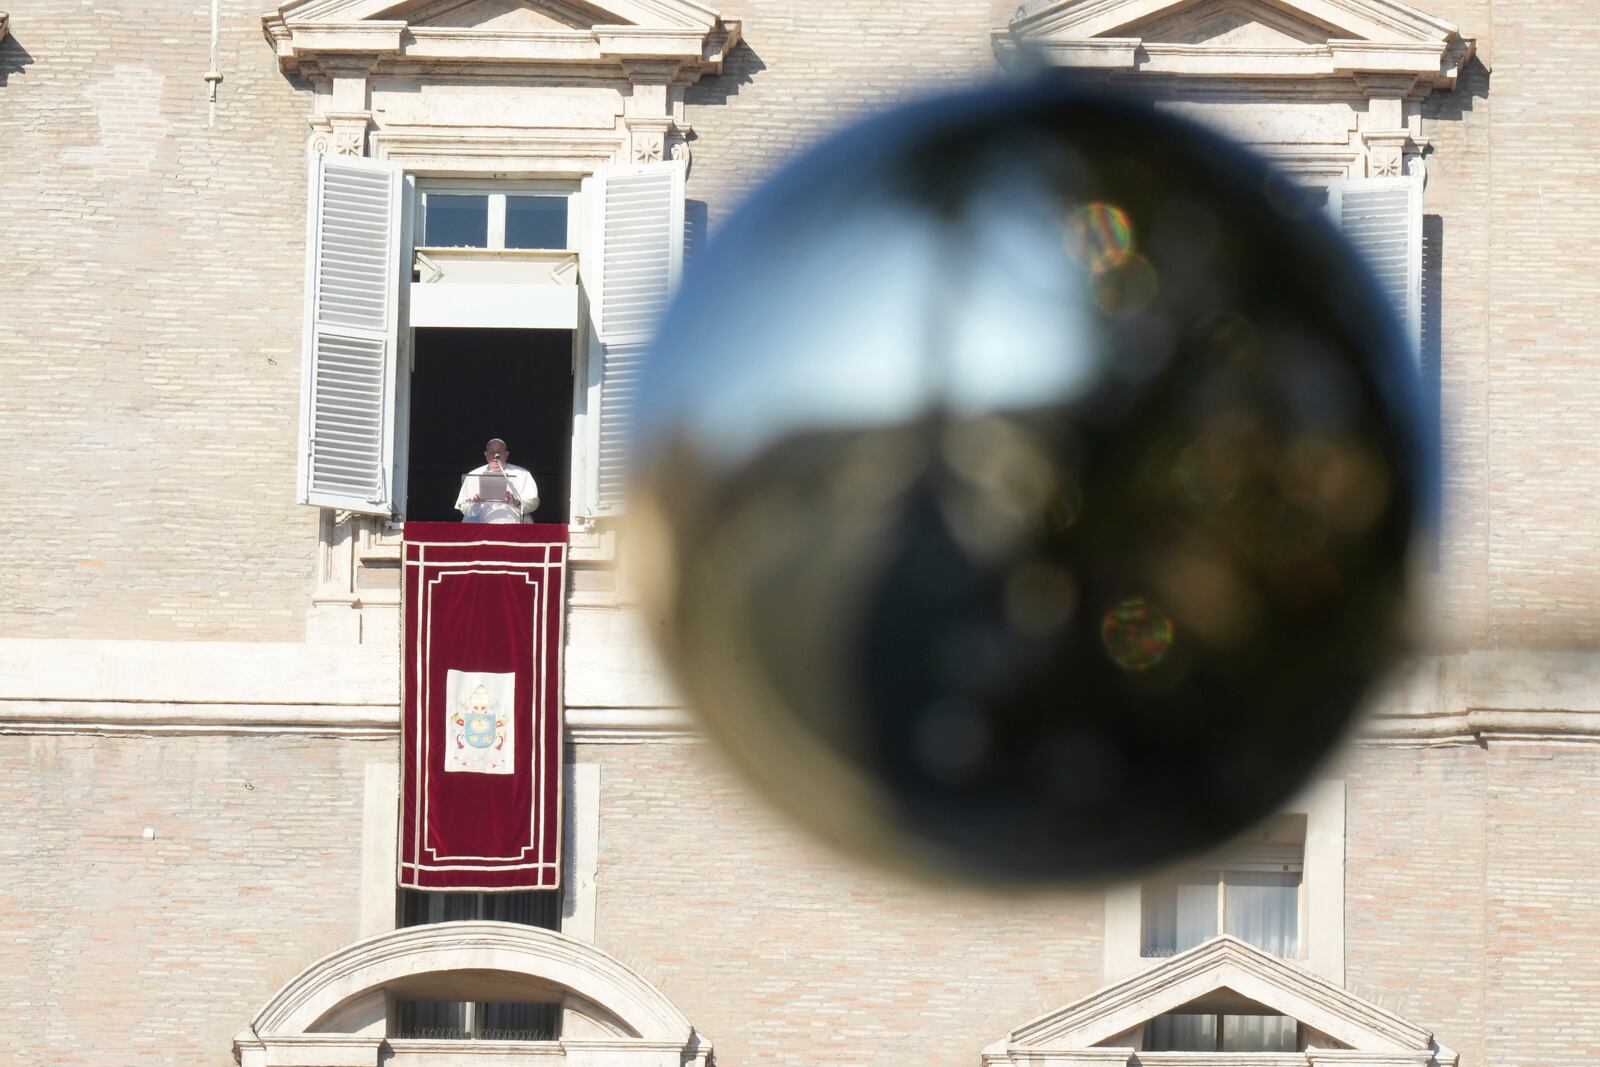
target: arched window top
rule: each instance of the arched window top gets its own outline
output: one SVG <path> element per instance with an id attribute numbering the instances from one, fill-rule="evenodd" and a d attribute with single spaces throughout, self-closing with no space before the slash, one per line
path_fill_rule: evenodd
<path id="1" fill-rule="evenodd" d="M 235 1056 L 243 1067 L 309 1062 L 304 1057 L 311 1047 L 338 1064 L 377 1064 L 381 1046 L 388 1040 L 385 1013 L 398 998 L 425 999 L 433 988 L 452 998 L 473 994 L 474 988 L 497 994 L 549 997 L 585 1023 L 578 1032 L 552 1044 L 546 1055 L 562 1062 L 570 1049 L 597 1044 L 605 1046 L 608 1061 L 619 1065 L 695 1064 L 705 1062 L 711 1048 L 665 995 L 617 959 L 587 943 L 551 930 L 499 922 L 455 922 L 408 928 L 359 941 L 318 960 L 281 988 L 234 1039 Z"/>

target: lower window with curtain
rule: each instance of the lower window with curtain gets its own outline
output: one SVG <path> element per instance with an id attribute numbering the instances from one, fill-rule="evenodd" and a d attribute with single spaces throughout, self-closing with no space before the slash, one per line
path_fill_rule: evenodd
<path id="1" fill-rule="evenodd" d="M 1278 870 L 1232 869 L 1187 871 L 1146 882 L 1142 891 L 1142 957 L 1168 957 L 1196 946 L 1225 932 L 1280 958 L 1301 958 L 1300 932 L 1302 873 L 1298 865 L 1280 864 Z"/>
<path id="2" fill-rule="evenodd" d="M 1299 1027 L 1295 1019 L 1279 1014 L 1227 1014 L 1171 1012 L 1152 1018 L 1145 1024 L 1143 1050 L 1190 1052 L 1216 1051 L 1235 1053 L 1266 1052 L 1295 1052 L 1301 1050 Z"/>
<path id="3" fill-rule="evenodd" d="M 417 999 L 396 1001 L 392 1037 L 408 1039 L 477 1041 L 551 1041 L 560 1037 L 561 1005 L 556 1003 Z M 560 925 L 560 890 L 493 893 L 406 891 L 401 889 L 397 907 L 400 926 L 409 927 L 456 921 L 498 921 L 558 930 Z"/>
<path id="4" fill-rule="evenodd" d="M 416 1000 L 397 1002 L 397 1022 L 394 1037 L 410 1039 L 492 1041 L 545 1041 L 558 1039 L 560 1004 L 550 1003 L 468 1002 Z"/>

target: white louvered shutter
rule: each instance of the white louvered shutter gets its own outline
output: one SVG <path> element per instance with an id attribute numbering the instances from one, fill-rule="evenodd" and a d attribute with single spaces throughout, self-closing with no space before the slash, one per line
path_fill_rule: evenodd
<path id="1" fill-rule="evenodd" d="M 402 213 L 402 169 L 391 163 L 360 158 L 317 156 L 311 164 L 300 459 L 298 485 L 301 503 L 380 515 L 391 515 L 397 339 Z"/>
<path id="2" fill-rule="evenodd" d="M 683 266 L 685 163 L 678 161 L 611 168 L 595 176 L 590 188 L 591 203 L 598 205 L 591 247 L 598 251 L 588 271 L 590 312 L 600 345 L 601 367 L 596 431 L 590 438 L 594 459 L 590 469 L 590 508 L 594 514 L 615 513 L 622 505 L 627 473 L 627 436 L 644 352 Z"/>
<path id="3" fill-rule="evenodd" d="M 1420 358 L 1422 305 L 1422 176 L 1416 176 L 1358 179 L 1334 183 L 1329 190 L 1328 210 L 1332 218 L 1367 261 L 1384 293 L 1389 297 L 1404 328 L 1412 358 Z"/>

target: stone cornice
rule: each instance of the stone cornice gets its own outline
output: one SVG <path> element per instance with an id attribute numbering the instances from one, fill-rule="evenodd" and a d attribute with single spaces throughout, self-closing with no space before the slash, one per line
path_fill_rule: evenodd
<path id="1" fill-rule="evenodd" d="M 338 646 L 286 643 L 102 641 L 0 638 L 0 733 L 91 733 L 149 735 L 196 733 L 295 734 L 380 738 L 398 736 L 398 649 L 368 645 Z M 1371 712 L 1356 729 L 1351 743 L 1369 746 L 1478 746 L 1499 743 L 1600 744 L 1600 653 L 1584 651 L 1484 651 L 1420 657 L 1394 674 L 1370 702 Z M 601 743 L 692 740 L 699 736 L 648 648 L 633 644 L 577 644 L 565 650 L 567 725 L 572 741 Z"/>
<path id="2" fill-rule="evenodd" d="M 179 734 L 287 734 L 383 739 L 398 737 L 399 662 L 397 647 L 233 642 L 185 642 L 0 639 L 0 733 L 56 734 L 69 733 L 148 736 Z M 574 742 L 613 743 L 697 740 L 698 734 L 646 648 L 623 643 L 596 645 L 578 643 L 565 649 L 566 727 Z"/>

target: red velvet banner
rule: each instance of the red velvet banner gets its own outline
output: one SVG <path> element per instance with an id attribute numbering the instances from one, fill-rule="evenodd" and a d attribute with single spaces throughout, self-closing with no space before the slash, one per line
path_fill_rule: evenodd
<path id="1" fill-rule="evenodd" d="M 561 680 L 567 528 L 563 525 L 525 524 L 407 523 L 404 527 L 402 789 L 398 883 L 403 887 L 432 890 L 499 891 L 558 887 L 561 861 L 562 695 Z"/>

